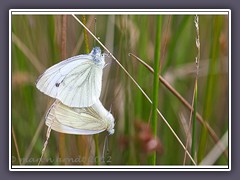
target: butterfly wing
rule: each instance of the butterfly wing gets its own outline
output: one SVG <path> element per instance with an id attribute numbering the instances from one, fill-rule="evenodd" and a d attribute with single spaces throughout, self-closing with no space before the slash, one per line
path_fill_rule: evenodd
<path id="1" fill-rule="evenodd" d="M 94 109 L 90 107 L 88 108 L 78 108 L 78 112 L 77 112 L 72 108 L 70 108 L 66 106 L 59 102 L 53 104 L 46 116 L 46 124 L 47 126 L 51 126 L 52 129 L 59 132 L 71 134 L 85 134 L 83 135 L 92 134 L 96 134 L 106 130 L 107 126 L 106 122 L 102 119 Z"/>
<path id="2" fill-rule="evenodd" d="M 107 131 L 110 133 L 108 134 L 113 134 L 115 130 L 114 131 L 115 122 L 114 124 L 115 120 L 112 114 L 110 113 L 112 112 L 107 111 L 103 105 L 102 104 L 100 100 L 97 100 L 95 104 L 92 106 L 91 107 L 95 110 L 93 111 L 98 112 L 98 115 L 102 117 L 108 125 L 106 126 L 108 126 Z"/>
<path id="3" fill-rule="evenodd" d="M 73 69 L 70 74 L 66 77 L 60 85 L 59 90 L 57 95 L 57 99 L 58 99 L 65 104 L 71 107 L 88 107 L 92 105 L 99 99 L 101 91 L 102 81 L 102 68 L 98 66 L 93 62 L 91 61 L 86 65 L 82 65 L 77 68 Z"/>
<path id="4" fill-rule="evenodd" d="M 98 65 L 91 59 L 94 58 L 90 55 L 80 55 L 68 59 L 61 62 L 53 66 L 48 69 L 41 75 L 37 81 L 36 85 L 39 90 L 44 93 L 50 96 L 59 100 L 64 104 L 71 107 L 86 107 L 90 106 L 95 103 L 100 96 L 102 83 L 102 78 L 103 64 Z"/>

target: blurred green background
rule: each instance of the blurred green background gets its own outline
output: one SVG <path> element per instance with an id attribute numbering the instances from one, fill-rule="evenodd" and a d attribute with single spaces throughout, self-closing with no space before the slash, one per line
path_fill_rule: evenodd
<path id="1" fill-rule="evenodd" d="M 130 79 L 111 57 L 107 57 L 105 61 L 110 63 L 104 70 L 101 100 L 106 109 L 111 110 L 116 122 L 114 135 L 109 136 L 108 149 L 103 153 L 104 140 L 107 132 L 102 133 L 97 136 L 81 136 L 62 134 L 52 131 L 42 164 L 47 165 L 97 164 L 124 165 L 142 165 L 151 164 L 152 153 L 156 151 L 156 165 L 183 165 L 185 153 L 182 147 L 169 129 L 159 116 L 157 120 L 157 137 L 155 137 L 151 126 L 152 106 Z M 88 34 L 84 39 L 84 28 L 70 15 L 65 15 L 65 22 L 62 15 L 12 15 L 12 50 L 11 54 L 12 70 L 12 128 L 12 165 L 37 165 L 46 137 L 47 128 L 44 123 L 44 116 L 53 100 L 36 89 L 35 82 L 39 75 L 43 73 L 45 69 L 62 60 L 64 56 L 69 57 L 87 52 L 86 43 L 89 47 L 90 52 L 94 44 L 94 39 Z M 149 97 L 153 100 L 153 74 L 129 53 L 133 53 L 154 68 L 154 55 L 156 42 L 160 41 L 161 48 L 160 59 L 160 75 L 192 105 L 196 70 L 195 58 L 197 55 L 196 40 L 196 28 L 194 22 L 194 15 L 167 15 L 161 16 L 161 37 L 157 40 L 156 33 L 157 25 L 156 15 L 88 15 L 84 16 L 78 15 L 79 20 L 86 18 L 86 25 L 93 33 L 96 17 L 96 35 L 136 80 Z M 197 111 L 210 126 L 220 140 L 228 130 L 229 121 L 228 50 L 228 15 L 199 15 L 199 22 L 201 50 L 200 56 L 198 83 Z M 190 110 L 160 82 L 158 93 L 158 108 L 185 145 L 189 128 Z M 216 142 L 198 120 L 196 124 L 195 157 L 197 164 L 201 162 L 215 146 Z M 221 153 L 212 164 L 217 165 L 228 165 L 228 153 L 226 149 L 225 154 Z M 96 162 L 95 153 L 96 148 L 101 162 Z M 188 145 L 189 153 L 191 150 L 191 139 Z M 190 166 L 191 162 L 187 157 L 186 164 Z M 62 161 L 56 159 L 60 157 L 66 159 Z M 97 138 L 97 149 L 94 142 Z M 63 40 L 66 40 L 66 46 L 64 46 Z M 62 33 L 66 34 L 65 39 Z"/>

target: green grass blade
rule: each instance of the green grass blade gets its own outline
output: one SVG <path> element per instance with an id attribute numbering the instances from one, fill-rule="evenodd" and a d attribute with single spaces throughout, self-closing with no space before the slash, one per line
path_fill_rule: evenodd
<path id="1" fill-rule="evenodd" d="M 192 134 L 192 146 L 191 153 L 192 156 L 195 160 L 195 153 L 196 135 L 196 123 L 197 119 L 196 118 L 197 114 L 197 110 L 198 92 L 198 76 L 200 56 L 200 44 L 199 27 L 199 19 L 198 15 L 195 16 L 195 20 L 196 34 L 196 45 L 197 49 L 196 64 L 196 74 L 194 90 L 194 99 L 193 97 L 194 102 L 193 106 L 194 112 L 193 111 Z"/>
<path id="2" fill-rule="evenodd" d="M 198 86 L 197 79 L 196 80 L 195 87 L 194 102 L 194 110 L 193 114 L 192 127 L 192 142 L 191 155 L 195 160 L 195 154 L 196 138 L 196 123 L 197 119 L 196 116 L 197 112 L 197 108 L 198 92 L 197 94 L 198 90 Z"/>
<path id="3" fill-rule="evenodd" d="M 162 17 L 161 16 L 157 16 L 156 20 L 157 24 L 156 35 L 155 47 L 154 62 L 154 73 L 153 92 L 153 96 L 152 115 L 152 119 L 151 124 L 155 138 L 157 135 L 157 123 L 158 113 L 157 115 L 158 101 L 159 83 L 158 76 L 159 78 L 160 62 L 160 56 L 161 38 L 162 19 Z M 154 152 L 154 153 L 150 158 L 150 163 L 153 165 L 157 164 L 156 163 L 156 152 Z"/>

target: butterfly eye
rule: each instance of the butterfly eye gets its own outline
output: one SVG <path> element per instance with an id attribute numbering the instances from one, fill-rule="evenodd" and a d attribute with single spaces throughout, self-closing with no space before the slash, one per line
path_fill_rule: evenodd
<path id="1" fill-rule="evenodd" d="M 102 56 L 106 57 L 104 56 L 108 57 L 111 57 L 110 53 L 103 53 Z"/>

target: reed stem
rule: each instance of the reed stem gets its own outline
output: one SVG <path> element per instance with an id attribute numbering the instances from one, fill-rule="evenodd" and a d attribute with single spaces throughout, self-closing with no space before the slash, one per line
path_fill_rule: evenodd
<path id="1" fill-rule="evenodd" d="M 157 111 L 158 105 L 158 100 L 159 84 L 158 75 L 159 77 L 160 63 L 160 56 L 161 38 L 161 32 L 162 18 L 161 16 L 157 16 L 156 20 L 157 22 L 156 39 L 155 46 L 154 65 L 154 73 L 153 90 L 153 94 L 152 113 L 152 119 L 151 124 L 153 131 L 154 137 L 157 137 L 157 123 L 158 115 Z M 156 165 L 157 161 L 156 156 L 156 150 L 151 158 L 150 156 L 150 162 L 152 165 Z"/>

